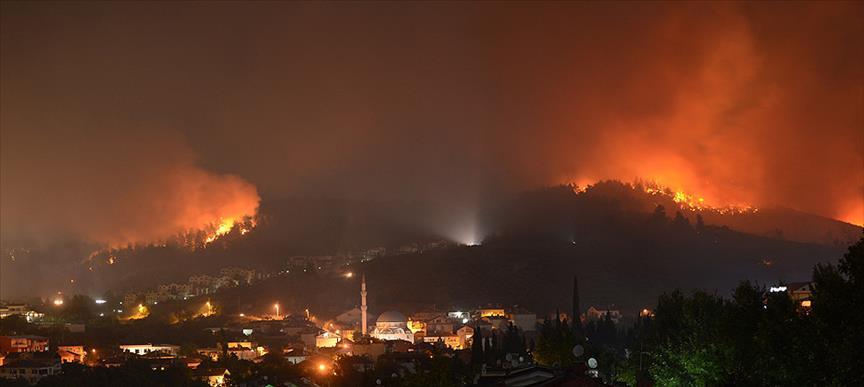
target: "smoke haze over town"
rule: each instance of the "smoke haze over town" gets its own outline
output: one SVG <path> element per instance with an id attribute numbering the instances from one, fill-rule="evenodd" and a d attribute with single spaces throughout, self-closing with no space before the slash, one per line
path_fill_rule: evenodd
<path id="1" fill-rule="evenodd" d="M 482 200 L 537 187 L 566 183 L 589 184 L 601 179 L 644 180 L 701 197 L 713 205 L 783 206 L 857 224 L 864 222 L 864 109 L 861 4 L 789 4 L 778 9 L 758 4 L 722 4 L 682 6 L 547 3 L 529 7 L 524 4 L 387 4 L 357 5 L 260 3 L 238 10 L 228 6 L 183 3 L 164 5 L 107 3 L 74 4 L 4 3 L 2 17 L 2 240 L 62 234 L 106 244 L 155 241 L 220 218 L 254 215 L 259 199 L 301 196 L 345 197 L 381 201 L 418 201 L 440 203 L 449 215 L 430 226 L 442 233 L 472 219 Z"/>

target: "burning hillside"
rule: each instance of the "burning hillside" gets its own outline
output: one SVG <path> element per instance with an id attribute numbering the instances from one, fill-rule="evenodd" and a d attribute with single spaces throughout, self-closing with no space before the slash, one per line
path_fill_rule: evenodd
<path id="1" fill-rule="evenodd" d="M 673 190 L 655 183 L 637 183 L 630 186 L 637 191 L 641 191 L 653 198 L 652 204 L 668 206 L 692 217 L 697 214 L 707 223 L 724 226 L 748 233 L 804 242 L 812 242 L 824 244 L 844 245 L 859 238 L 862 230 L 859 225 L 806 213 L 786 208 L 772 207 L 761 209 L 752 205 L 736 203 L 720 205 L 710 202 L 700 195 L 690 194 L 681 190 Z"/>

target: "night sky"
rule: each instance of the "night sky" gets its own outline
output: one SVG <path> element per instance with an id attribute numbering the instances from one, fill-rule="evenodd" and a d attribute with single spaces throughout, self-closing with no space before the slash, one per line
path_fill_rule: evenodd
<path id="1" fill-rule="evenodd" d="M 600 179 L 647 180 L 701 196 L 714 205 L 782 206 L 859 224 L 864 223 L 864 5 L 860 3 L 491 3 L 483 3 L 95 2 L 2 2 L 0 60 L 0 193 L 2 238 L 71 236 L 96 243 L 121 243 L 154 240 L 222 218 L 254 214 L 261 200 L 307 195 L 377 200 L 432 201 L 444 204 L 454 218 L 467 215 L 489 197 L 547 185 L 594 182 Z"/>

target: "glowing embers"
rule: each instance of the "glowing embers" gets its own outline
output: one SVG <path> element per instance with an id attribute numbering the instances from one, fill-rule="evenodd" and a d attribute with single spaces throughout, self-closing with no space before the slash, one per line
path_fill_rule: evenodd
<path id="1" fill-rule="evenodd" d="M 705 198 L 700 195 L 696 195 L 681 191 L 673 191 L 668 188 L 662 187 L 656 184 L 649 184 L 644 187 L 644 191 L 651 195 L 658 195 L 668 197 L 674 202 L 678 204 L 680 208 L 695 211 L 709 211 L 721 214 L 736 214 L 753 213 L 758 212 L 758 208 L 748 205 L 737 205 L 715 206 L 708 203 Z"/>

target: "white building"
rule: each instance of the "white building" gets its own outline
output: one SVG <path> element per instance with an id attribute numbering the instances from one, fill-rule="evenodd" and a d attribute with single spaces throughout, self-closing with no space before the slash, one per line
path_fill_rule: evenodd
<path id="1" fill-rule="evenodd" d="M 177 356 L 179 353 L 180 347 L 176 345 L 168 345 L 164 344 L 160 345 L 154 345 L 149 343 L 147 344 L 139 344 L 121 345 L 119 346 L 122 351 L 132 353 L 138 355 L 144 355 L 153 352 L 162 352 L 172 356 Z"/>
<path id="2" fill-rule="evenodd" d="M 247 285 L 252 284 L 256 277 L 256 270 L 238 268 L 236 267 L 230 267 L 228 268 L 224 268 L 220 270 L 221 276 L 230 278 L 235 281 L 239 285 Z"/>
<path id="3" fill-rule="evenodd" d="M 620 320 L 622 316 L 620 310 L 609 307 L 605 308 L 598 308 L 591 306 L 586 312 L 586 316 L 588 320 L 604 320 L 608 315 L 611 321 L 617 324 Z"/>
<path id="4" fill-rule="evenodd" d="M 402 340 L 414 343 L 414 336 L 407 326 L 407 318 L 401 313 L 394 311 L 388 311 L 383 313 L 382 313 L 376 321 L 376 326 L 371 335 L 373 337 L 383 340 Z"/>

